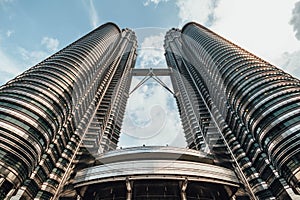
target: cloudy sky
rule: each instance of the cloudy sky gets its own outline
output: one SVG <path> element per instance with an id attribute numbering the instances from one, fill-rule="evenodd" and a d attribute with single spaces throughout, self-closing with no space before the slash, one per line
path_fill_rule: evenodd
<path id="1" fill-rule="evenodd" d="M 182 27 L 186 22 L 195 21 L 204 25 L 233 42 L 299 78 L 300 78 L 300 0 L 294 0 L 148 0 L 34 0 L 0 0 L 0 84 L 3 84 L 10 79 L 87 33 L 97 26 L 110 21 L 115 23 L 122 28 L 129 27 L 136 32 L 139 42 L 139 56 L 136 67 L 143 68 L 155 68 L 165 67 L 162 45 L 165 32 L 172 27 Z M 129 100 L 124 121 L 123 132 L 120 142 L 120 146 L 147 145 L 164 145 L 185 146 L 177 109 L 171 94 L 152 80 L 148 82 L 133 93 Z M 170 87 L 170 81 L 168 77 L 159 77 Z M 132 88 L 142 79 L 134 78 Z"/>

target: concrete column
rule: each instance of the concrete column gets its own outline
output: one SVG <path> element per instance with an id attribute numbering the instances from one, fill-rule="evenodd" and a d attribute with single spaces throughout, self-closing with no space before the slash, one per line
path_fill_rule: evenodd
<path id="1" fill-rule="evenodd" d="M 127 190 L 127 193 L 126 200 L 132 200 L 132 192 L 128 192 Z"/>
<path id="2" fill-rule="evenodd" d="M 132 188 L 131 183 L 127 177 L 126 179 L 126 187 L 127 191 L 126 200 L 132 200 Z"/>
<path id="3" fill-rule="evenodd" d="M 181 192 L 181 200 L 187 200 L 186 193 L 182 191 Z"/>
<path id="4" fill-rule="evenodd" d="M 186 177 L 185 180 L 180 183 L 181 191 L 181 200 L 187 200 L 186 193 L 186 191 L 185 193 L 188 184 L 188 180 Z"/>
<path id="5" fill-rule="evenodd" d="M 5 200 L 8 200 L 12 199 L 13 194 L 15 193 L 16 189 L 11 189 L 6 196 Z"/>
<path id="6" fill-rule="evenodd" d="M 1 177 L 0 180 L 0 188 L 2 184 L 3 184 L 5 180 L 6 179 Z"/>

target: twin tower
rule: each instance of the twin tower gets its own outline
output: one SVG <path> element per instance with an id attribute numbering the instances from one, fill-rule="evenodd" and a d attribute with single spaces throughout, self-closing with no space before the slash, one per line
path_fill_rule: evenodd
<path id="1" fill-rule="evenodd" d="M 267 62 L 252 54 L 197 23 L 188 23 L 181 29 L 171 29 L 166 33 L 164 45 L 167 68 L 163 70 L 153 69 L 152 73 L 165 73 L 170 76 L 174 91 L 173 93 L 177 103 L 188 148 L 144 146 L 116 150 L 132 77 L 136 73 L 145 73 L 134 68 L 137 55 L 137 41 L 134 32 L 128 29 L 120 30 L 114 23 L 107 23 L 89 33 L 0 87 L 0 199 L 66 199 L 136 200 L 181 199 L 185 200 L 204 199 L 300 199 L 300 81 Z"/>

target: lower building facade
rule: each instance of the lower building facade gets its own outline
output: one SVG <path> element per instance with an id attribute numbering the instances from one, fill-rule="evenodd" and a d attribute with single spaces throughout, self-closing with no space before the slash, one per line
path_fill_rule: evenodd
<path id="1" fill-rule="evenodd" d="M 182 148 L 154 146 L 143 146 L 130 148 L 120 149 L 101 154 L 95 159 L 99 161 L 96 166 L 84 169 L 78 172 L 75 178 L 74 186 L 82 199 L 99 199 L 108 200 L 112 199 L 119 200 L 151 200 L 166 199 L 170 200 L 205 199 L 229 199 L 236 198 L 237 190 L 241 189 L 241 184 L 235 174 L 231 169 L 216 165 L 213 158 L 208 154 L 194 150 Z M 245 193 L 241 190 L 238 197 L 247 197 Z"/>

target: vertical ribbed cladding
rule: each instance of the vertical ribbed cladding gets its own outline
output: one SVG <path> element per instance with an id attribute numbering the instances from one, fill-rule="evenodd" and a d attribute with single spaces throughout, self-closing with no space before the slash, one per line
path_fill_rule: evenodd
<path id="1" fill-rule="evenodd" d="M 182 44 L 181 31 L 172 29 L 166 35 L 165 44 L 166 54 L 166 58 L 169 68 L 170 66 L 173 70 L 171 77 L 174 90 L 178 94 L 176 99 L 177 99 L 184 130 L 186 137 L 189 138 L 188 135 L 192 135 L 192 141 L 187 140 L 190 148 L 196 148 L 190 144 L 194 143 L 193 138 L 198 139 L 194 142 L 199 146 L 199 136 L 190 130 L 185 124 L 189 124 L 192 122 L 197 125 L 202 132 L 202 141 L 206 140 L 206 148 L 210 150 L 215 155 L 216 159 L 215 161 L 224 166 L 231 168 L 233 163 L 226 146 L 221 138 L 221 134 L 230 139 L 229 146 L 238 154 L 238 161 L 243 163 L 244 169 L 251 173 L 251 168 L 247 166 L 250 160 L 244 156 L 244 152 L 235 141 L 232 132 L 224 122 L 224 120 L 220 115 L 213 103 L 207 88 L 199 73 L 191 63 L 190 61 L 192 58 L 183 52 L 184 47 Z M 187 113 L 190 113 L 188 101 L 183 99 L 182 97 L 185 91 L 185 87 L 192 87 L 196 89 L 193 91 L 189 90 L 187 96 L 197 96 L 199 102 L 195 105 L 194 110 L 195 116 L 187 116 Z M 256 191 L 265 190 L 256 184 Z M 187 80 L 184 84 L 180 84 L 181 79 Z M 178 85 L 185 85 L 180 88 L 174 87 Z M 219 129 L 215 123 L 216 121 L 218 123 Z M 256 179 L 256 177 L 252 177 L 252 181 Z M 194 65 L 198 67 L 201 63 Z M 255 172 L 248 175 L 252 176 Z M 179 77 L 175 77 L 179 73 Z M 214 116 L 216 120 L 212 120 Z M 236 172 L 239 174 L 238 169 Z"/>
<path id="2" fill-rule="evenodd" d="M 180 34 L 181 33 L 173 29 L 168 31 L 166 35 L 164 44 L 165 50 L 165 55 L 167 62 L 168 66 L 172 69 L 171 77 L 172 85 L 174 89 L 175 96 L 177 104 L 179 108 L 179 112 L 187 144 L 189 148 L 197 150 L 204 150 L 205 147 L 204 136 L 202 129 L 200 129 L 199 121 L 198 119 L 199 115 L 196 111 L 198 104 L 195 93 L 195 88 L 193 88 L 190 82 L 190 77 L 187 76 L 187 71 L 181 66 L 183 65 L 182 56 L 180 50 L 181 49 L 180 45 L 181 41 Z M 196 98 L 191 98 L 194 96 Z"/>
<path id="3" fill-rule="evenodd" d="M 80 138 L 76 137 L 66 146 L 64 152 L 68 152 L 68 155 L 62 154 L 56 163 L 54 168 L 38 193 L 35 198 L 49 198 L 54 197 L 76 198 L 76 193 L 73 187 L 73 178 L 77 171 L 83 168 L 93 165 L 95 161 L 95 157 L 99 152 L 109 150 L 116 148 L 119 136 L 119 132 L 124 112 L 126 101 L 127 101 L 130 82 L 128 74 L 130 70 L 134 65 L 136 57 L 136 37 L 133 31 L 126 29 L 120 33 L 120 37 L 116 44 L 112 46 L 111 51 L 104 53 L 106 58 L 104 62 L 100 63 L 104 71 L 99 70 L 93 86 L 97 91 L 90 90 L 96 93 L 90 104 L 89 102 L 87 112 L 79 119 L 77 132 L 83 135 L 81 143 Z M 69 162 L 72 167 L 68 167 Z M 74 155 L 73 160 L 71 155 Z M 79 149 L 75 151 L 79 147 Z"/>
<path id="4" fill-rule="evenodd" d="M 274 166 L 291 186 L 299 190 L 300 172 L 300 113 L 299 108 L 300 92 L 299 94 L 300 85 L 299 81 L 288 74 L 214 33 L 201 25 L 194 23 L 189 23 L 182 30 L 184 36 L 183 39 L 187 52 L 191 55 L 191 61 L 194 66 L 200 66 L 203 79 L 209 88 L 209 92 L 215 104 L 220 111 L 241 145 L 260 174 L 267 182 L 276 196 L 281 195 L 278 191 L 283 190 L 284 182 L 276 173 L 272 166 Z M 240 126 L 240 128 L 234 128 L 234 126 Z M 269 165 L 269 159 L 273 165 Z M 198 64 L 203 62 L 203 66 Z"/>
<path id="5" fill-rule="evenodd" d="M 136 57 L 137 39 L 135 34 L 132 30 L 128 29 L 124 29 L 122 33 L 123 37 L 122 38 L 126 41 L 126 45 L 125 50 L 122 55 L 121 59 L 118 65 L 118 68 L 108 88 L 111 92 L 106 94 L 106 98 L 109 103 L 109 107 L 105 108 L 106 110 L 104 119 L 102 123 L 103 130 L 101 144 L 102 151 L 115 150 L 118 142 L 126 106 L 127 100 L 128 100 L 131 81 L 132 76 L 130 75 L 131 69 L 135 66 Z"/>
<path id="6" fill-rule="evenodd" d="M 165 54 L 168 66 L 172 69 L 171 79 L 179 109 L 185 135 L 189 148 L 207 152 L 208 153 L 212 153 L 217 157 L 216 161 L 221 165 L 231 167 L 231 159 L 226 147 L 221 138 L 221 134 L 218 129 L 209 112 L 209 110 L 212 105 L 204 103 L 204 101 L 210 102 L 211 100 L 207 91 L 206 86 L 199 75 L 197 75 L 197 72 L 187 60 L 187 58 L 183 51 L 182 46 L 181 32 L 177 29 L 171 29 L 166 35 L 164 47 L 166 52 Z"/>
<path id="7" fill-rule="evenodd" d="M 73 104 L 75 104 L 75 108 L 69 121 L 62 132 L 61 137 L 62 139 L 65 135 L 69 135 L 70 139 L 64 144 L 53 162 L 55 166 L 49 171 L 49 174 L 46 179 L 42 180 L 41 187 L 38 191 L 36 198 L 48 199 L 53 197 L 57 198 L 61 193 L 64 185 L 66 186 L 65 190 L 69 190 L 72 185 L 68 184 L 68 180 L 74 173 L 75 166 L 80 165 L 81 159 L 85 160 L 89 162 L 88 156 L 80 156 L 83 152 L 79 150 L 80 145 L 84 139 L 88 134 L 87 131 L 89 126 L 93 120 L 99 104 L 102 100 L 107 91 L 108 86 L 113 78 L 125 46 L 121 33 L 115 25 L 109 23 L 109 26 L 103 26 L 102 32 L 93 34 L 84 43 L 75 45 L 76 50 L 81 48 L 87 51 L 92 51 L 91 59 L 86 62 L 82 63 L 82 67 L 91 65 L 93 70 L 87 73 L 92 73 L 95 75 L 89 79 L 80 78 L 80 81 L 87 82 L 87 87 L 83 89 L 84 94 L 81 99 L 74 98 Z M 102 51 L 106 44 L 106 38 L 111 41 L 103 52 Z M 108 31 L 109 37 L 106 34 Z M 61 142 L 57 142 L 58 145 Z M 31 188 L 29 185 L 27 188 Z"/>
<path id="8" fill-rule="evenodd" d="M 58 144 L 57 140 L 70 140 L 71 135 L 64 133 L 62 139 L 58 139 L 62 132 L 68 132 L 66 127 L 71 123 L 77 123 L 75 118 L 81 118 L 86 111 L 87 105 L 91 103 L 95 92 L 87 93 L 94 84 L 96 77 L 102 72 L 103 62 L 106 62 L 105 57 L 119 39 L 120 35 L 120 31 L 118 27 L 112 23 L 108 23 L 96 29 L 80 39 L 33 67 L 23 73 L 0 88 L 0 178 L 3 177 L 8 181 L 13 184 L 12 188 L 17 188 L 34 170 L 43 157 L 51 157 L 54 164 L 58 156 L 53 154 L 59 154 L 64 145 L 63 141 Z"/>

